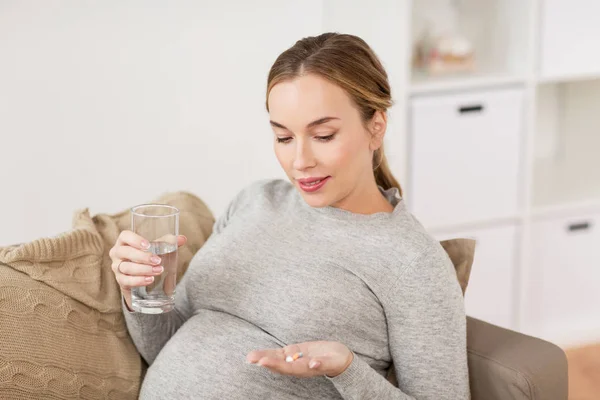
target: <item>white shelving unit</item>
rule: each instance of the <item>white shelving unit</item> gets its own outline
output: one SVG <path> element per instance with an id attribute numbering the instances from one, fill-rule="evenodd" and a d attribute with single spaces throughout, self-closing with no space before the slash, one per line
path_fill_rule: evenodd
<path id="1" fill-rule="evenodd" d="M 496 73 L 498 74 L 481 73 L 477 73 L 467 76 L 456 77 L 454 76 L 443 76 L 431 78 L 421 73 L 415 72 L 411 81 L 410 92 L 412 96 L 432 94 L 438 93 L 461 92 L 469 90 L 485 89 L 515 85 L 524 85 L 527 80 L 524 76 Z"/>
<path id="2" fill-rule="evenodd" d="M 433 234 L 441 238 L 468 236 L 477 239 L 479 243 L 466 300 L 467 312 L 496 324 L 544 338 L 564 346 L 600 339 L 600 260 L 597 249 L 600 245 L 600 98 L 600 56 L 592 50 L 600 29 L 590 16 L 600 14 L 600 6 L 593 0 L 568 2 L 556 0 L 417 0 L 411 2 L 410 14 L 405 21 L 411 24 L 412 37 L 407 45 L 412 49 L 427 24 L 435 23 L 457 28 L 474 43 L 477 67 L 474 72 L 442 76 L 430 76 L 413 68 L 409 74 L 406 93 L 407 177 L 406 193 L 409 206 Z"/>
<path id="3" fill-rule="evenodd" d="M 386 149 L 393 171 L 402 182 L 408 206 L 436 238 L 471 237 L 479 240 L 471 280 L 465 296 L 467 313 L 495 324 L 550 340 L 565 347 L 600 340 L 600 254 L 600 108 L 600 53 L 596 51 L 600 25 L 594 19 L 600 12 L 598 0 L 376 0 L 372 2 L 325 0 L 324 29 L 357 34 L 365 39 L 380 56 L 389 75 L 395 101 L 386 138 Z M 439 30 L 456 28 L 474 43 L 476 62 L 474 72 L 434 77 L 412 68 L 414 44 L 433 23 Z"/>

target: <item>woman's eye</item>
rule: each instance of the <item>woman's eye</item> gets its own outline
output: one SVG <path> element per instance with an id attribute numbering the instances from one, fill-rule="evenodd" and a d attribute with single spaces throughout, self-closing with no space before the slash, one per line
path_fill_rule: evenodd
<path id="1" fill-rule="evenodd" d="M 283 138 L 277 137 L 277 142 L 280 143 L 288 143 L 291 139 L 291 137 L 285 137 Z"/>
<path id="2" fill-rule="evenodd" d="M 332 135 L 324 136 L 316 136 L 317 139 L 324 142 L 327 142 L 333 139 L 335 135 L 336 134 L 330 134 Z"/>

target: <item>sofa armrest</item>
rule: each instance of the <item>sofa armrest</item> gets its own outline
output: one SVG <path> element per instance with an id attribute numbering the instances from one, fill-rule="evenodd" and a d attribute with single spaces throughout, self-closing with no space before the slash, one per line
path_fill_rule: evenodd
<path id="1" fill-rule="evenodd" d="M 568 400 L 568 369 L 566 356 L 562 349 L 552 343 L 493 325 L 471 317 L 467 317 L 467 339 L 469 370 L 472 400 L 506 400 L 510 399 L 545 400 Z"/>

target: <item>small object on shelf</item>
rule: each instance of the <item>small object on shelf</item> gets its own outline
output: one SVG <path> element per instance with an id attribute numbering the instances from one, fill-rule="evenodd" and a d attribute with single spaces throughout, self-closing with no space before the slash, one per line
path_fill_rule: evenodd
<path id="1" fill-rule="evenodd" d="M 433 35 L 426 34 L 416 45 L 414 63 L 416 68 L 433 75 L 439 75 L 464 72 L 473 72 L 475 69 L 475 57 L 473 45 L 467 38 L 455 33 L 449 33 L 451 34 Z"/>

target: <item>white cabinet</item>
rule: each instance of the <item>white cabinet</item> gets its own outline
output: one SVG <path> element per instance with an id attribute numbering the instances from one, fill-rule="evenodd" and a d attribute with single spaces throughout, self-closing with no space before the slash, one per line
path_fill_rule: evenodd
<path id="1" fill-rule="evenodd" d="M 540 18 L 541 32 L 540 43 L 541 47 L 540 74 L 543 79 L 559 78 L 583 75 L 600 74 L 600 55 L 598 41 L 600 34 L 600 25 L 597 20 L 600 15 L 600 2 L 596 0 L 543 0 L 541 6 L 541 14 Z"/>
<path id="2" fill-rule="evenodd" d="M 542 337 L 563 341 L 573 340 L 583 333 L 588 332 L 600 333 L 600 214 L 582 214 L 569 217 L 554 218 L 535 222 L 532 226 L 532 272 L 534 276 L 530 278 L 533 292 L 529 304 L 530 324 L 534 333 Z"/>
<path id="3" fill-rule="evenodd" d="M 513 319 L 513 311 L 515 260 L 518 255 L 517 250 L 517 228 L 513 225 L 498 227 L 440 234 L 434 235 L 440 240 L 451 238 L 471 238 L 477 240 L 475 256 L 467 289 L 465 295 L 465 306 L 467 315 L 507 328 L 514 328 Z"/>
<path id="4" fill-rule="evenodd" d="M 523 89 L 516 88 L 484 91 L 454 95 L 443 95 L 411 99 L 411 111 L 409 201 L 412 212 L 428 227 L 437 227 L 498 218 L 513 217 L 518 214 L 518 194 L 523 104 Z"/>

